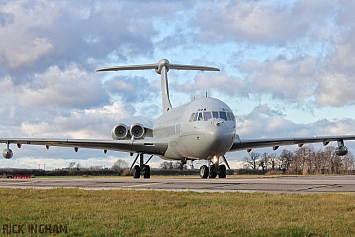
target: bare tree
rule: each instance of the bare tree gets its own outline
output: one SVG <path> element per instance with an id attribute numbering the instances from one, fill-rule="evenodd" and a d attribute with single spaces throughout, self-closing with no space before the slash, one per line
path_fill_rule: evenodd
<path id="1" fill-rule="evenodd" d="M 173 162 L 164 161 L 164 162 L 159 165 L 161 167 L 159 168 L 166 169 L 173 169 L 174 168 L 173 163 Z"/>
<path id="2" fill-rule="evenodd" d="M 248 155 L 250 155 L 243 158 L 244 162 L 246 162 L 246 168 L 249 168 L 253 170 L 257 170 L 258 168 L 258 161 L 260 158 L 260 153 L 252 152 L 248 152 Z"/>
<path id="3" fill-rule="evenodd" d="M 348 174 L 352 171 L 354 171 L 355 160 L 353 155 L 349 150 L 348 154 L 342 157 L 342 161 L 344 169 L 343 172 L 344 174 Z"/>
<path id="4" fill-rule="evenodd" d="M 111 168 L 113 170 L 118 172 L 122 172 L 125 168 L 128 168 L 128 166 L 127 162 L 121 159 L 118 159 L 113 165 Z"/>
<path id="5" fill-rule="evenodd" d="M 69 165 L 69 169 L 73 169 L 76 163 L 74 162 L 70 162 Z"/>
<path id="6" fill-rule="evenodd" d="M 289 168 L 293 160 L 294 155 L 293 154 L 291 151 L 284 149 L 281 153 L 279 158 L 280 162 L 280 168 L 285 171 L 287 171 Z"/>

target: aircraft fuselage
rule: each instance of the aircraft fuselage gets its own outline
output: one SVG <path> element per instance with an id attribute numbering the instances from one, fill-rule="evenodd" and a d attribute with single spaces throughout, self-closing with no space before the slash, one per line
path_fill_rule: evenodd
<path id="1" fill-rule="evenodd" d="M 177 160 L 186 159 L 196 160 L 199 159 L 210 159 L 222 156 L 230 149 L 234 141 L 236 133 L 236 121 L 231 109 L 223 102 L 217 99 L 207 97 L 195 100 L 189 103 L 176 108 L 171 109 L 160 116 L 156 121 L 153 127 L 153 138 L 168 139 L 168 148 L 165 153 L 161 158 Z"/>

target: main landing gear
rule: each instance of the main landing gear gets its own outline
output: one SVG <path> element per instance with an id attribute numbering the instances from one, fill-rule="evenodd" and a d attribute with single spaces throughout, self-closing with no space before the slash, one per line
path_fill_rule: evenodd
<path id="1" fill-rule="evenodd" d="M 218 174 L 219 179 L 220 178 L 226 178 L 226 166 L 230 169 L 230 168 L 224 156 L 223 155 L 223 159 L 225 163 L 227 165 L 220 165 L 219 164 L 219 158 L 214 158 L 214 160 L 208 160 L 209 166 L 205 165 L 202 165 L 200 168 L 200 177 L 204 179 L 209 178 L 216 178 Z"/>
<path id="2" fill-rule="evenodd" d="M 148 165 L 147 164 L 153 156 L 152 154 L 149 159 L 144 163 L 144 162 L 143 158 L 144 154 L 138 153 L 136 157 L 132 164 L 132 165 L 130 169 L 131 171 L 133 167 L 133 177 L 136 179 L 140 178 L 140 174 L 141 176 L 142 174 L 145 179 L 149 179 L 150 177 L 150 166 Z M 134 165 L 136 162 L 138 158 L 139 156 L 139 165 Z"/>

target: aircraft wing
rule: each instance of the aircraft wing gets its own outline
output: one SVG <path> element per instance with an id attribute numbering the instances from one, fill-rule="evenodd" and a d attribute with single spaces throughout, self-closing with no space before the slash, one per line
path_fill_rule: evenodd
<path id="1" fill-rule="evenodd" d="M 51 146 L 69 147 L 73 147 L 76 152 L 78 148 L 85 148 L 100 149 L 105 151 L 110 150 L 121 151 L 135 153 L 141 153 L 159 155 L 163 155 L 168 147 L 168 142 L 163 139 L 149 139 L 149 138 L 137 140 L 108 140 L 86 139 L 57 139 L 35 138 L 0 138 L 0 143 L 14 144 L 16 144 L 20 148 L 22 144 L 35 145 L 42 145 L 47 147 L 47 150 Z"/>
<path id="2" fill-rule="evenodd" d="M 251 139 L 242 139 L 237 136 L 230 150 L 230 151 L 247 150 L 249 151 L 255 148 L 273 147 L 274 150 L 278 149 L 279 146 L 284 146 L 297 144 L 301 147 L 304 144 L 321 142 L 325 145 L 332 141 L 335 141 L 343 143 L 344 140 L 355 140 L 355 135 L 344 135 L 342 136 L 325 136 L 303 137 L 280 138 L 273 138 Z"/>

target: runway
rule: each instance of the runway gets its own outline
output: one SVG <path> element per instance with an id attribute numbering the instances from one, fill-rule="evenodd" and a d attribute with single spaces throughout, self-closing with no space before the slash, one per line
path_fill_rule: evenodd
<path id="1" fill-rule="evenodd" d="M 349 175 L 347 176 L 305 176 L 287 177 L 265 178 L 246 178 L 209 179 L 187 178 L 154 178 L 148 179 L 118 178 L 44 178 L 22 179 L 2 179 L 0 182 L 0 188 L 19 188 L 24 189 L 28 188 L 41 189 L 64 188 L 78 188 L 92 190 L 117 190 L 121 189 L 126 190 L 151 190 L 174 191 L 218 192 L 257 192 L 280 193 L 340 193 L 355 194 L 355 175 Z"/>

